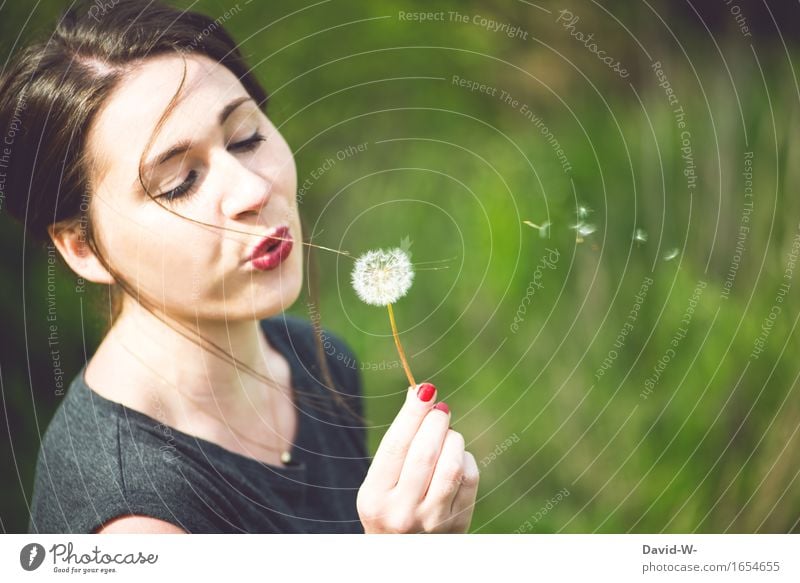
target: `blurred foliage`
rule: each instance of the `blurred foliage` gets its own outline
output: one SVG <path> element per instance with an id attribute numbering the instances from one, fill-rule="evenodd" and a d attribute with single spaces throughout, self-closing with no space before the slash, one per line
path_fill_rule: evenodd
<path id="1" fill-rule="evenodd" d="M 793 282 L 760 356 L 750 356 L 775 300 L 799 224 L 798 167 L 790 161 L 798 155 L 796 46 L 797 7 L 738 2 L 753 36 L 744 37 L 727 5 L 688 8 L 667 1 L 552 4 L 547 2 L 239 2 L 237 13 L 225 23 L 272 94 L 268 113 L 296 152 L 299 184 L 309 180 L 300 208 L 315 242 L 359 253 L 373 247 L 399 246 L 406 237 L 419 271 L 412 291 L 395 309 L 417 381 L 432 380 L 453 411 L 453 427 L 463 433 L 482 470 L 480 497 L 472 524 L 475 532 L 797 532 L 800 512 L 797 375 L 798 281 Z M 0 381 L 9 441 L 3 441 L 1 518 L 4 531 L 24 530 L 38 440 L 56 404 L 46 319 L 48 253 L 23 241 L 21 227 L 0 216 L 2 337 Z M 349 286 L 350 261 L 331 253 L 320 255 L 323 325 L 348 340 L 362 363 L 373 450 L 401 402 L 406 382 L 396 358 L 385 311 L 360 304 Z M 73 375 L 97 345 L 103 330 L 103 290 L 76 295 L 72 275 L 57 267 L 58 334 L 65 369 Z M 0 25 L 4 54 L 51 25 L 64 2 L 4 3 Z M 695 189 L 687 189 L 681 134 L 651 61 L 659 61 L 686 114 L 697 180 Z M 744 204 L 744 152 L 753 152 L 753 210 L 739 266 L 727 298 L 723 292 L 736 252 Z M 580 17 L 575 30 L 595 34 L 596 43 L 631 71 L 621 79 L 556 21 L 562 8 Z M 554 134 L 572 168 L 566 173 L 542 131 L 524 115 L 523 104 Z M 699 281 L 706 285 L 668 364 L 658 370 L 685 318 Z M 476 16 L 521 27 L 528 38 L 512 38 L 473 22 Z M 621 347 L 618 340 L 646 277 L 654 280 Z M 574 228 L 582 204 L 597 230 L 578 243 Z M 400 12 L 443 11 L 444 21 L 402 22 Z M 235 4 L 209 0 L 191 6 L 216 17 Z M 517 333 L 510 327 L 529 289 L 535 289 Z M 460 87 L 453 76 L 496 88 L 495 95 Z M 535 270 L 548 248 L 560 254 L 554 269 Z M 524 221 L 553 223 L 547 239 Z M 290 311 L 309 318 L 304 297 Z M 449 21 L 450 11 L 469 17 L 467 23 Z M 635 229 L 647 231 L 647 242 L 634 242 Z M 570 494 L 543 510 L 562 488 Z M 651 393 L 643 398 L 646 380 L 655 378 Z M 367 149 L 347 156 L 347 148 L 361 144 Z M 330 158 L 333 166 L 311 177 Z M 596 372 L 615 353 L 602 377 Z"/>

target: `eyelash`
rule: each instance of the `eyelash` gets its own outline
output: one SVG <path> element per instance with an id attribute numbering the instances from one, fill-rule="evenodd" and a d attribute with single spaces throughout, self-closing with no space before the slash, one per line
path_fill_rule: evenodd
<path id="1" fill-rule="evenodd" d="M 196 182 L 198 174 L 196 170 L 191 170 L 184 181 L 178 186 L 164 193 L 160 194 L 157 198 L 165 198 L 171 202 L 186 197 L 192 193 L 192 189 Z M 237 152 L 248 152 L 254 150 L 258 144 L 266 140 L 265 136 L 257 131 L 250 138 L 231 145 L 230 149 Z"/>

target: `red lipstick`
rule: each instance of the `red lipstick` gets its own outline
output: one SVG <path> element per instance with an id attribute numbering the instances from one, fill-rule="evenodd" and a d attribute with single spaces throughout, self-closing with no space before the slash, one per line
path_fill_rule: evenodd
<path id="1" fill-rule="evenodd" d="M 259 242 L 250 254 L 248 262 L 252 264 L 255 269 L 262 270 L 270 270 L 275 268 L 283 262 L 292 250 L 293 244 L 293 240 L 288 227 L 284 225 L 277 228 L 269 235 Z"/>

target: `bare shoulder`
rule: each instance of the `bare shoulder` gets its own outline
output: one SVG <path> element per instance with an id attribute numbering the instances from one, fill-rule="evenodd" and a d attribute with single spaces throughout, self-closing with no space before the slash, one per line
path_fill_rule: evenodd
<path id="1" fill-rule="evenodd" d="M 169 522 L 149 516 L 141 515 L 125 515 L 113 519 L 105 524 L 94 532 L 101 534 L 132 534 L 136 533 L 149 534 L 186 534 L 186 531 L 175 525 Z"/>

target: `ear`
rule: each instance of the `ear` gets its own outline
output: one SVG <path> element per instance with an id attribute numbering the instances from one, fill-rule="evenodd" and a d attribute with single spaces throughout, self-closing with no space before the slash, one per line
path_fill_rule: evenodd
<path id="1" fill-rule="evenodd" d="M 48 232 L 55 246 L 71 269 L 78 275 L 84 279 L 95 283 L 111 285 L 115 283 L 114 277 L 109 273 L 96 256 L 87 242 L 84 230 L 78 222 L 71 225 L 62 225 L 56 224 L 48 226 Z"/>

